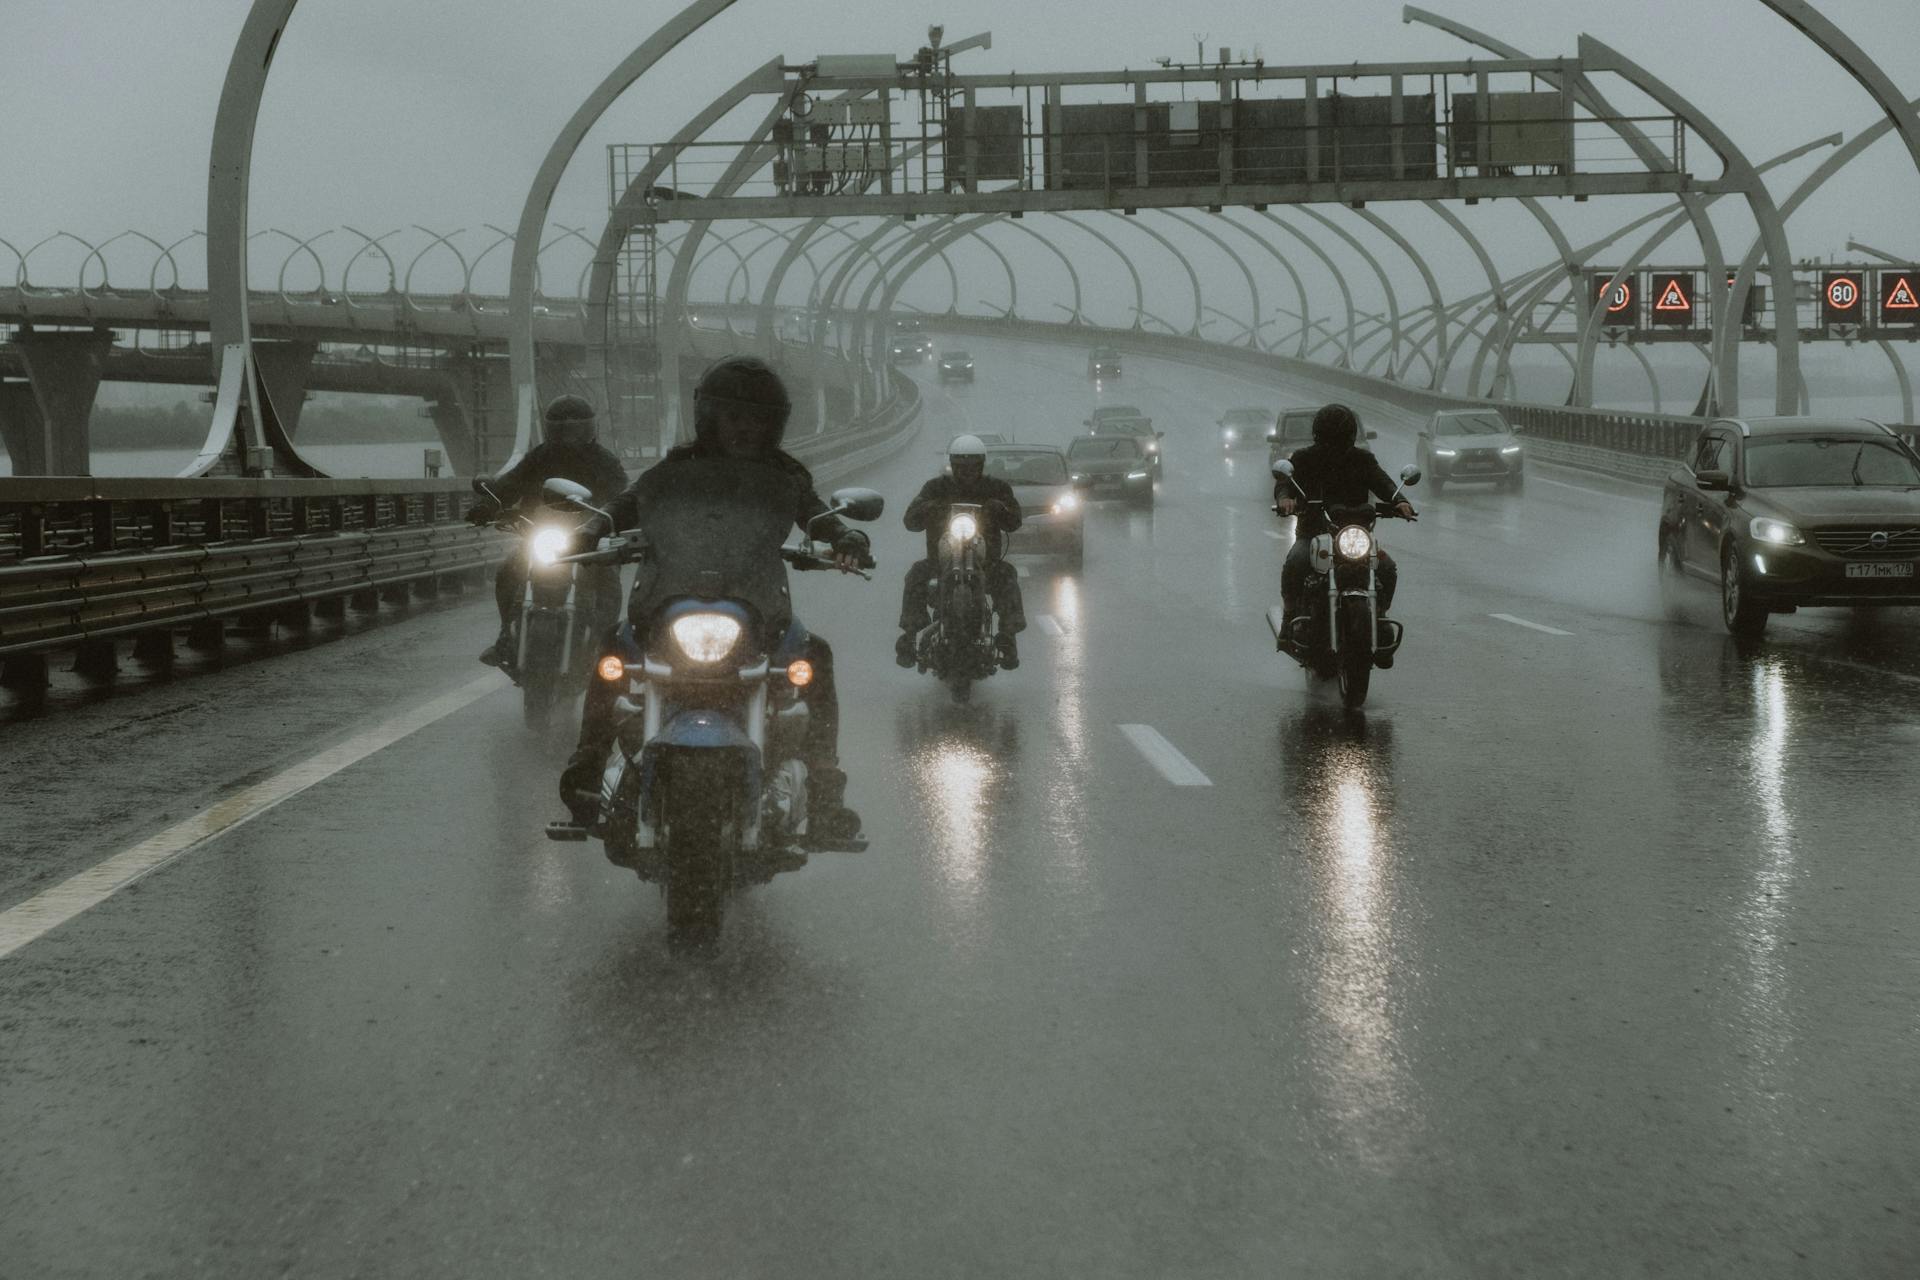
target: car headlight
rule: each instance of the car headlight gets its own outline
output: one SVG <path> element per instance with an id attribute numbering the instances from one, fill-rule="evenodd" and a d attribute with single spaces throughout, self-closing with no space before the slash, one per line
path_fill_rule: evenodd
<path id="1" fill-rule="evenodd" d="M 1805 539 L 1801 532 L 1790 523 L 1770 518 L 1761 517 L 1753 519 L 1750 529 L 1752 536 L 1761 541 L 1778 545 L 1804 545 Z"/>
<path id="2" fill-rule="evenodd" d="M 1081 482 L 1084 478 L 1081 473 L 1070 473 L 1070 482 Z"/>
<path id="3" fill-rule="evenodd" d="M 1130 480 L 1139 480 L 1148 478 L 1148 472 L 1143 469 L 1138 471 L 1129 471 L 1126 478 Z"/>
<path id="4" fill-rule="evenodd" d="M 1457 456 L 1457 451 L 1452 449 L 1442 448 L 1435 448 L 1433 451 L 1435 456 L 1444 457 L 1453 457 Z"/>
<path id="5" fill-rule="evenodd" d="M 953 516 L 949 522 L 948 531 L 949 536 L 965 541 L 973 540 L 979 530 L 975 517 L 966 513 L 961 513 Z"/>
<path id="6" fill-rule="evenodd" d="M 1521 453 L 1521 446 L 1517 445 L 1512 445 L 1501 448 L 1500 452 L 1504 455 L 1511 455 Z"/>
<path id="7" fill-rule="evenodd" d="M 1237 432 L 1231 428 L 1224 429 L 1224 437 L 1226 441 L 1230 443 L 1237 440 Z"/>
<path id="8" fill-rule="evenodd" d="M 738 620 L 723 613 L 688 613 L 674 620 L 670 629 L 676 645 L 686 657 L 698 664 L 718 663 L 732 652 L 740 637 L 742 628 Z"/>
<path id="9" fill-rule="evenodd" d="M 1373 547 L 1373 540 L 1368 530 L 1359 525 L 1349 525 L 1340 529 L 1335 537 L 1335 547 L 1339 555 L 1344 559 L 1356 561 L 1365 559 L 1371 552 Z"/>
<path id="10" fill-rule="evenodd" d="M 1159 444 L 1148 444 L 1146 447 L 1146 452 L 1151 455 L 1159 452 Z"/>
<path id="11" fill-rule="evenodd" d="M 1052 506 L 1052 513 L 1057 514 L 1063 514 L 1068 513 L 1078 508 L 1080 503 L 1076 495 L 1069 493 L 1061 496 Z"/>
<path id="12" fill-rule="evenodd" d="M 536 564 L 549 566 L 555 564 L 559 557 L 568 553 L 573 537 L 567 530 L 552 526 L 545 526 L 538 529 L 532 534 L 529 545 L 530 555 Z"/>

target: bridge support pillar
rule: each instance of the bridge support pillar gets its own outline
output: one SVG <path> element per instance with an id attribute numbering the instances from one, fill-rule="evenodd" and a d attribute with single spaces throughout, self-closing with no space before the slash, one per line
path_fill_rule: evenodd
<path id="1" fill-rule="evenodd" d="M 90 475 L 90 437 L 88 423 L 112 338 L 111 331 L 44 331 L 22 330 L 13 343 L 27 369 L 27 382 L 0 384 L 0 434 L 4 437 L 15 475 Z"/>
<path id="2" fill-rule="evenodd" d="M 446 454 L 451 474 L 461 476 L 489 474 L 503 466 L 513 452 L 515 433 L 510 365 L 502 359 L 474 353 L 456 358 L 438 396 L 429 401 L 429 412 Z"/>
<path id="3" fill-rule="evenodd" d="M 318 345 L 310 342 L 254 340 L 253 347 L 256 365 L 273 413 L 287 438 L 294 439 L 305 400 L 310 373 Z"/>

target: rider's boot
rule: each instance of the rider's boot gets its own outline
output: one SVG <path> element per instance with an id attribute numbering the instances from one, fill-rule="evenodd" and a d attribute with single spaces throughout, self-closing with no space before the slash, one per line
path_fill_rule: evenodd
<path id="1" fill-rule="evenodd" d="M 1011 631 L 1001 630 L 995 638 L 996 661 L 1001 668 L 1007 670 L 1017 669 L 1020 664 L 1015 637 Z"/>
<path id="2" fill-rule="evenodd" d="M 917 631 L 909 629 L 903 630 L 896 640 L 895 655 L 896 664 L 902 668 L 913 668 L 917 661 L 916 653 Z"/>
<path id="3" fill-rule="evenodd" d="M 583 740 L 573 753 L 559 778 L 559 795 L 577 825 L 590 828 L 600 817 L 601 780 L 605 770 L 610 743 L 606 742 Z"/>
<path id="4" fill-rule="evenodd" d="M 1394 629 L 1388 622 L 1387 618 L 1383 614 L 1376 617 L 1376 645 L 1375 666 L 1381 669 L 1390 669 L 1394 664 L 1395 653 L 1387 646 L 1392 645 Z"/>
<path id="5" fill-rule="evenodd" d="M 847 774 L 835 765 L 816 765 L 808 770 L 808 843 L 820 847 L 844 846 L 857 842 L 861 831 L 861 820 L 858 813 L 844 804 Z"/>
<path id="6" fill-rule="evenodd" d="M 512 666 L 517 656 L 517 647 L 511 623 L 503 622 L 498 635 L 493 643 L 479 655 L 479 660 L 484 664 L 498 668 L 506 669 Z"/>

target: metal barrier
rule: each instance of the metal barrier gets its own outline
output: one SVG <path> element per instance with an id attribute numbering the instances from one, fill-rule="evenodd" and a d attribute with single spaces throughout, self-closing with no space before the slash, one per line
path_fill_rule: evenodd
<path id="1" fill-rule="evenodd" d="M 57 478 L 0 480 L 0 518 L 10 532 L 9 563 L 0 564 L 0 658 L 15 659 L 241 615 L 271 615 L 326 599 L 378 593 L 486 569 L 502 556 L 502 540 L 494 531 L 470 526 L 461 518 L 473 499 L 458 481 L 162 480 Z M 31 683 L 45 672 L 14 672 L 15 681 Z"/>
<path id="2" fill-rule="evenodd" d="M 112 641 L 128 636 L 155 636 L 170 646 L 172 630 L 238 616 L 289 617 L 316 602 L 357 597 L 376 604 L 380 594 L 485 570 L 500 560 L 506 544 L 500 533 L 464 522 L 474 498 L 465 480 L 316 480 L 0 477 L 0 659 L 8 660 L 0 682 L 27 689 L 45 684 L 45 653 L 79 648 L 84 669 L 109 670 Z M 921 411 L 917 383 L 889 370 L 891 395 L 867 421 L 793 441 L 789 448 L 825 482 L 876 461 L 909 442 Z"/>

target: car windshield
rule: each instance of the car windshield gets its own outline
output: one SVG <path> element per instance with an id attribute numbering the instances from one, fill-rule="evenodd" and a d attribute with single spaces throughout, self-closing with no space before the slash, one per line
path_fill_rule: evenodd
<path id="1" fill-rule="evenodd" d="M 987 475 L 1018 485 L 1059 485 L 1067 483 L 1068 476 L 1064 459 L 1056 453 L 1035 451 L 1028 453 L 990 453 L 987 457 L 985 467 Z"/>
<path id="2" fill-rule="evenodd" d="M 1511 429 L 1496 413 L 1451 415 L 1438 419 L 1435 428 L 1435 433 L 1444 436 L 1488 435 L 1507 434 Z"/>
<path id="3" fill-rule="evenodd" d="M 1101 438 L 1082 437 L 1073 441 L 1069 446 L 1068 452 L 1071 457 L 1108 458 L 1138 458 L 1140 446 L 1130 437 Z"/>
<path id="4" fill-rule="evenodd" d="M 1118 353 L 1116 349 L 1107 348 L 1094 351 L 1094 358 L 1100 360 L 1118 360 Z"/>
<path id="5" fill-rule="evenodd" d="M 1226 412 L 1223 420 L 1229 426 L 1260 426 L 1272 420 L 1270 415 L 1266 411 L 1255 409 L 1237 409 Z"/>
<path id="6" fill-rule="evenodd" d="M 1289 414 L 1282 418 L 1278 428 L 1281 439 L 1309 438 L 1311 434 L 1313 414 Z"/>
<path id="7" fill-rule="evenodd" d="M 1749 441 L 1746 450 L 1746 483 L 1751 487 L 1920 486 L 1920 468 L 1892 439 L 1849 437 L 1763 438 Z"/>
<path id="8" fill-rule="evenodd" d="M 943 358 L 948 361 L 957 362 L 970 360 L 971 358 L 968 352 L 961 350 L 946 352 Z"/>
<path id="9" fill-rule="evenodd" d="M 1150 425 L 1143 419 L 1113 419 L 1095 423 L 1094 432 L 1103 435 L 1143 436 L 1151 432 Z"/>

